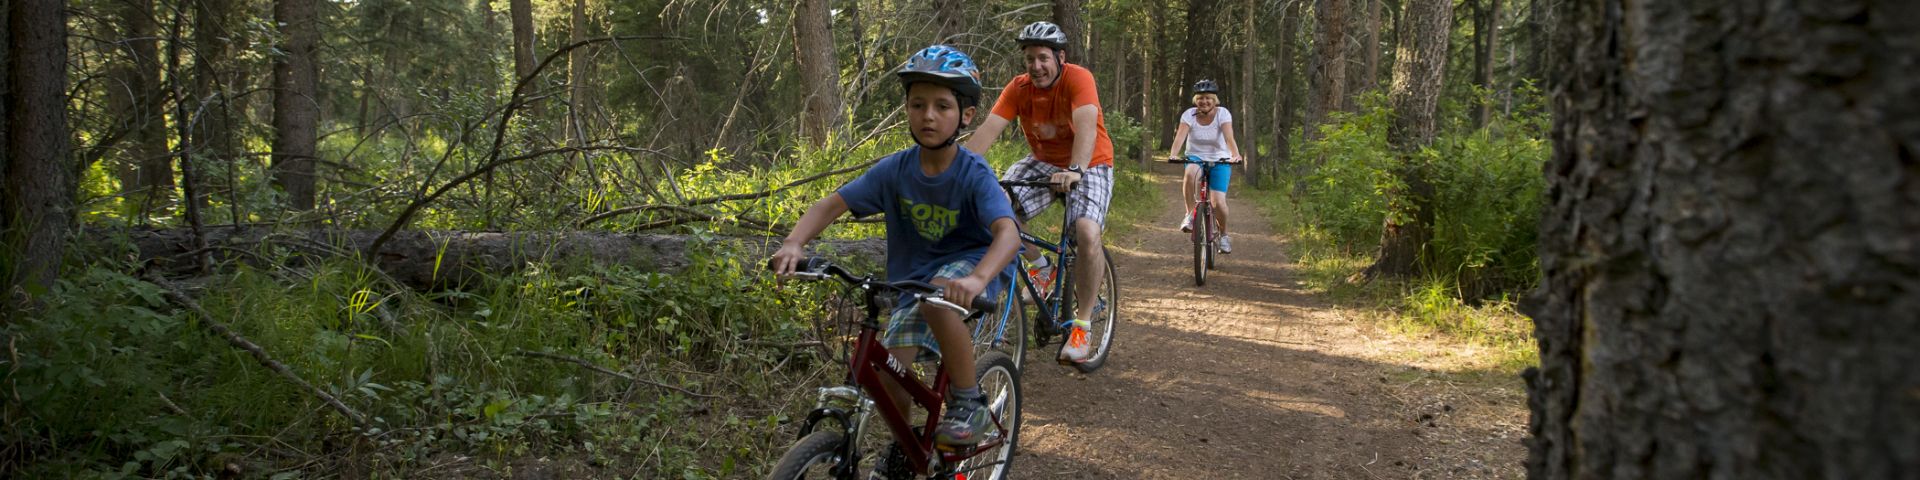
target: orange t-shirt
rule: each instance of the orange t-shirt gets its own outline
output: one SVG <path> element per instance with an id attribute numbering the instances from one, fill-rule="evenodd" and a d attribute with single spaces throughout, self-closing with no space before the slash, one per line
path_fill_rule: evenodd
<path id="1" fill-rule="evenodd" d="M 1078 133 L 1072 129 L 1072 111 L 1084 105 L 1100 105 L 1094 78 L 1090 71 L 1079 65 L 1062 63 L 1059 80 L 1049 89 L 1040 89 L 1033 85 L 1028 74 L 1021 74 L 1008 83 L 997 99 L 991 113 L 1000 117 L 1018 121 L 1030 147 L 1033 158 L 1063 169 L 1071 164 L 1072 145 Z M 1096 118 L 1096 134 L 1090 166 L 1110 166 L 1113 162 L 1113 148 L 1102 116 Z"/>

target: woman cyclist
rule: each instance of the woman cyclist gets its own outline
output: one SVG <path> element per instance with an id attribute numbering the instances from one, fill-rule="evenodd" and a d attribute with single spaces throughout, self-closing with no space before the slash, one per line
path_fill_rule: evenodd
<path id="1" fill-rule="evenodd" d="M 1168 157 L 1178 159 L 1177 150 L 1184 142 L 1186 157 L 1190 160 L 1214 160 L 1230 158 L 1235 162 L 1246 162 L 1237 145 L 1232 128 L 1233 117 L 1227 109 L 1219 106 L 1218 87 L 1213 80 L 1203 79 L 1193 85 L 1193 107 L 1182 113 L 1177 132 Z M 1211 167 L 1209 185 L 1198 185 L 1201 166 L 1190 164 L 1184 169 L 1183 192 L 1188 212 L 1180 226 L 1182 232 L 1191 232 L 1197 196 L 1204 186 L 1209 195 L 1217 225 L 1216 231 L 1220 232 L 1218 243 L 1221 253 L 1231 253 L 1231 244 L 1227 232 L 1228 209 L 1226 199 L 1231 174 L 1230 165 L 1218 164 Z"/>

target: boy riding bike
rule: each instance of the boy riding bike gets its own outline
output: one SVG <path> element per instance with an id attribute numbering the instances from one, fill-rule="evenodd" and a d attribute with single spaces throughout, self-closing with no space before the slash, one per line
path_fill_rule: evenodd
<path id="1" fill-rule="evenodd" d="M 867 172 L 807 209 L 774 256 L 772 265 L 777 275 L 791 275 L 806 256 L 803 247 L 843 213 L 851 211 L 856 217 L 884 212 L 887 238 L 887 280 L 922 280 L 944 289 L 944 298 L 956 304 L 969 305 L 977 295 L 995 293 L 1005 286 L 998 280 L 1020 245 L 1009 202 L 984 158 L 955 144 L 960 131 L 974 118 L 982 89 L 976 77 L 978 68 L 968 56 L 953 47 L 934 45 L 912 55 L 898 74 L 906 93 L 905 102 L 914 145 L 882 159 Z M 916 302 L 899 305 L 892 313 L 882 342 L 896 358 L 929 361 L 945 356 L 944 367 L 952 380 L 951 395 L 935 435 L 942 445 L 967 446 L 979 443 L 991 420 L 977 383 L 971 335 L 955 311 Z M 888 382 L 894 398 L 905 399 L 901 386 Z"/>
<path id="2" fill-rule="evenodd" d="M 1014 181 L 1049 175 L 1055 185 L 1052 193 L 1038 188 L 1024 188 L 1017 192 L 1022 217 L 1040 215 L 1053 201 L 1053 193 L 1073 195 L 1073 211 L 1067 212 L 1078 248 L 1074 276 L 1083 280 L 1077 284 L 1077 298 L 1097 298 L 1106 261 L 1101 236 L 1110 200 L 1113 178 L 1113 148 L 1105 126 L 1093 75 L 1086 68 L 1065 62 L 1066 33 L 1053 23 L 1041 21 L 1027 25 L 1015 39 L 1023 54 L 1026 72 L 1007 82 L 991 111 L 967 144 L 967 149 L 984 153 L 1012 121 L 1019 120 L 1031 154 L 1010 166 L 1001 178 Z M 1089 321 L 1102 306 L 1092 300 L 1077 305 L 1068 339 L 1059 356 L 1062 362 L 1086 362 L 1093 351 L 1088 340 Z M 1038 272 L 1050 272 L 1038 248 L 1028 248 L 1030 268 Z"/>

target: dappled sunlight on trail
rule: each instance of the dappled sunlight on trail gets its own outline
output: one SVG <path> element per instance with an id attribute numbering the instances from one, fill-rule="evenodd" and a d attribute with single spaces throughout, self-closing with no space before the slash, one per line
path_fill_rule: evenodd
<path id="1" fill-rule="evenodd" d="M 1025 478 L 1503 478 L 1519 476 L 1525 414 L 1518 389 L 1511 385 L 1463 385 L 1434 372 L 1430 361 L 1406 362 L 1395 359 L 1447 357 L 1437 352 L 1451 347 L 1379 331 L 1325 302 L 1296 281 L 1281 238 L 1274 234 L 1249 203 L 1236 200 L 1235 253 L 1219 256 L 1204 288 L 1194 286 L 1187 235 L 1178 231 L 1178 189 L 1168 168 L 1158 174 L 1165 209 L 1148 224 L 1136 225 L 1128 236 L 1111 241 L 1121 280 L 1121 322 L 1112 359 L 1106 368 L 1088 376 L 1046 363 L 1031 363 L 1024 377 L 1029 397 L 1017 470 Z"/>

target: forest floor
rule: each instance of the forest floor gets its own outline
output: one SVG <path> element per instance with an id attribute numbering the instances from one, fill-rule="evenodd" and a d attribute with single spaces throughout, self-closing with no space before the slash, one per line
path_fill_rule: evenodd
<path id="1" fill-rule="evenodd" d="M 1151 221 L 1110 242 L 1120 276 L 1122 303 L 1114 353 L 1103 369 L 1087 375 L 1049 362 L 1056 345 L 1039 352 L 1022 377 L 1027 396 L 1019 452 L 1012 465 L 1017 478 L 1257 478 L 1261 479 L 1522 478 L 1527 417 L 1523 386 L 1510 367 L 1498 367 L 1480 347 L 1456 339 L 1400 333 L 1304 287 L 1287 254 L 1286 241 L 1252 202 L 1232 201 L 1234 253 L 1220 256 L 1204 287 L 1193 286 L 1190 242 L 1177 228 L 1181 213 L 1178 171 L 1162 164 L 1155 176 L 1166 205 Z"/>

